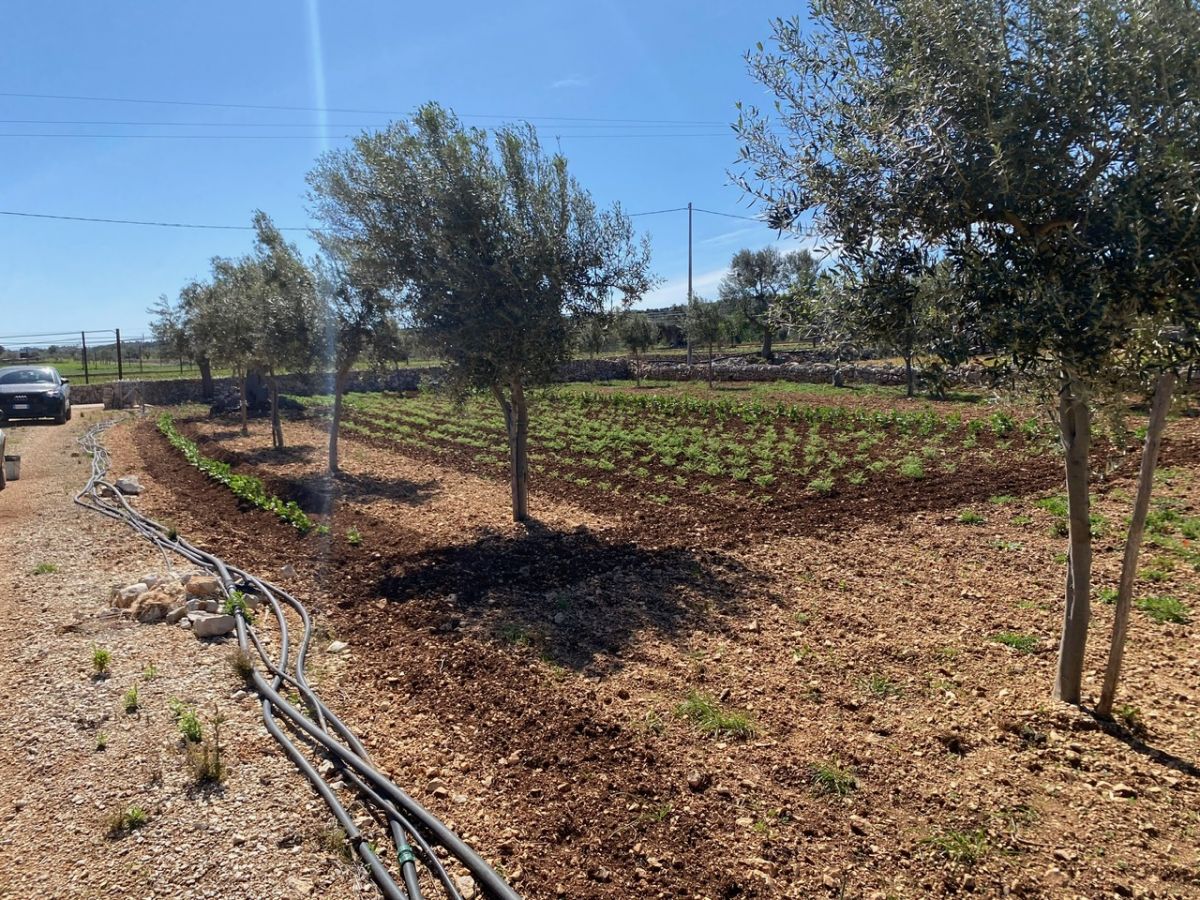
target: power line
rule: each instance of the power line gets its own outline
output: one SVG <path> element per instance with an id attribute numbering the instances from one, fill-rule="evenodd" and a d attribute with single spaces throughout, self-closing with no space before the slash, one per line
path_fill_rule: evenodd
<path id="1" fill-rule="evenodd" d="M 14 217 L 43 219 L 95 223 L 132 225 L 189 229 L 220 230 L 253 230 L 253 225 L 227 225 L 186 223 L 110 218 L 75 216 L 0 210 L 0 215 Z M 304 227 L 278 227 L 279 231 L 310 231 L 311 229 Z"/>
<path id="2" fill-rule="evenodd" d="M 679 207 L 677 208 L 663 209 L 651 211 L 627 214 L 630 218 L 634 217 L 656 215 L 673 212 L 686 211 L 688 207 Z"/>
<path id="3" fill-rule="evenodd" d="M 121 139 L 228 140 L 353 140 L 357 135 L 320 133 L 307 135 L 285 134 L 281 135 L 259 134 L 151 134 L 129 133 L 83 133 L 47 132 L 41 133 L 19 132 L 0 132 L 0 138 L 20 138 Z M 659 133 L 565 134 L 559 136 L 566 139 L 682 138 L 713 137 L 725 137 L 720 133 Z"/>
<path id="4" fill-rule="evenodd" d="M 339 113 L 391 116 L 408 116 L 412 110 L 401 111 L 373 109 L 238 103 L 225 103 L 182 100 L 31 93 L 11 92 L 0 92 L 0 97 L 49 100 L 136 104 L 275 111 Z M 494 114 L 457 114 L 460 118 L 528 120 L 575 122 L 724 126 L 729 123 L 716 121 L 556 116 L 513 116 Z"/>
<path id="5" fill-rule="evenodd" d="M 712 215 L 757 222 L 765 224 L 761 218 L 736 214 L 732 214 L 704 209 L 697 207 L 693 211 Z"/>
<path id="6" fill-rule="evenodd" d="M 184 229 L 253 231 L 252 225 L 237 225 L 188 223 L 101 217 L 92 217 L 4 210 L 0 210 L 0 216 L 92 223 L 130 225 Z M 668 208 L 627 214 L 630 218 L 665 214 L 687 211 L 687 206 L 682 207 Z M 697 208 L 693 209 L 697 212 L 766 224 L 763 220 L 752 217 Z M 823 236 L 817 230 L 810 228 L 791 228 L 785 230 L 807 236 Z M 278 227 L 280 231 L 310 232 L 312 228 L 297 226 Z"/>
<path id="7" fill-rule="evenodd" d="M 27 125 L 133 127 L 202 127 L 247 128 L 313 128 L 318 126 L 313 121 L 299 122 L 231 122 L 144 120 L 135 121 L 103 119 L 33 119 L 0 119 L 0 125 Z M 606 127 L 629 129 L 654 129 L 673 128 L 685 123 L 666 122 L 661 124 L 608 122 L 584 122 L 556 123 L 553 127 L 557 129 L 595 128 L 600 123 Z M 332 128 L 343 128 L 363 130 L 381 128 L 381 123 L 326 123 L 321 127 Z"/>

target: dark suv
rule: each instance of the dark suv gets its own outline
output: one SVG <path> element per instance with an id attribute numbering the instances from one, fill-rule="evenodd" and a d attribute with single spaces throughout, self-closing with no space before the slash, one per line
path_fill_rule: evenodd
<path id="1" fill-rule="evenodd" d="M 0 419 L 22 419 L 51 418 L 61 425 L 71 418 L 70 389 L 68 379 L 61 377 L 55 368 L 46 366 L 13 366 L 0 369 Z"/>

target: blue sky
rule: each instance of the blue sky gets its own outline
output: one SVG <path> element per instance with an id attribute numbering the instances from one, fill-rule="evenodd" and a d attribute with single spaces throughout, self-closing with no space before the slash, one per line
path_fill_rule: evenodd
<path id="1" fill-rule="evenodd" d="M 282 226 L 308 226 L 304 177 L 322 148 L 346 143 L 339 137 L 383 124 L 428 100 L 438 100 L 480 126 L 529 117 L 551 149 L 559 140 L 577 178 L 602 202 L 619 201 L 631 214 L 687 205 L 744 215 L 752 211 L 726 174 L 738 151 L 729 128 L 736 100 L 763 103 L 762 89 L 747 76 L 741 54 L 769 34 L 769 19 L 794 12 L 775 3 L 618 2 L 398 3 L 318 0 L 139 4 L 76 2 L 8 4 L 0 39 L 0 192 L 0 211 L 247 226 L 254 208 L 263 208 Z M 139 227 L 0 216 L 0 335 L 121 327 L 129 335 L 145 329 L 147 305 L 207 271 L 209 257 L 247 252 L 250 232 Z M 693 219 L 696 292 L 712 296 L 727 259 L 741 246 L 761 246 L 778 238 L 756 222 L 699 214 Z M 686 283 L 686 213 L 637 217 L 636 221 L 653 239 L 655 271 L 666 280 L 648 304 L 682 301 Z M 212 105 L 104 101 L 97 98 L 178 101 Z M 313 249 L 304 232 L 292 235 L 307 253 Z M 319 107 L 361 112 L 312 112 Z"/>

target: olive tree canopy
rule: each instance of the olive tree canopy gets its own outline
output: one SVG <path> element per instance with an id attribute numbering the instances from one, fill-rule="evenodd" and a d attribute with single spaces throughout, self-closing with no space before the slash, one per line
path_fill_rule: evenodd
<path id="1" fill-rule="evenodd" d="M 640 298 L 652 285 L 648 243 L 636 239 L 630 220 L 617 206 L 603 211 L 569 174 L 565 157 L 544 154 L 531 126 L 506 126 L 492 132 L 466 127 L 451 113 L 432 103 L 419 109 L 409 122 L 396 122 L 384 131 L 359 136 L 351 149 L 326 154 L 309 177 L 314 212 L 327 233 L 355 256 L 367 259 L 401 301 L 423 345 L 445 360 L 450 378 L 462 389 L 487 389 L 499 400 L 509 434 L 515 519 L 527 518 L 527 386 L 550 381 L 571 352 L 571 324 Z"/>
<path id="2" fill-rule="evenodd" d="M 838 244 L 843 268 L 867 272 L 900 246 L 943 264 L 943 280 L 970 315 L 979 334 L 1018 371 L 1050 372 L 1057 381 L 1070 510 L 1070 544 L 1066 609 L 1055 694 L 1078 703 L 1090 602 L 1088 453 L 1091 429 L 1089 398 L 1113 366 L 1128 366 L 1127 341 L 1146 320 L 1175 322 L 1195 333 L 1200 271 L 1200 17 L 1196 0 L 982 0 L 812 0 L 808 24 L 797 19 L 774 22 L 774 47 L 749 54 L 750 73 L 775 96 L 774 114 L 743 107 L 739 121 L 742 185 L 765 205 L 773 224 L 788 228 L 806 213 Z"/>

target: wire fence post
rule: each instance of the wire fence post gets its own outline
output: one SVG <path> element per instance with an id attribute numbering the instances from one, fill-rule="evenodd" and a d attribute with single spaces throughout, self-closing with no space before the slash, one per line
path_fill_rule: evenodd
<path id="1" fill-rule="evenodd" d="M 122 346 L 120 328 L 115 329 L 116 349 L 117 364 L 118 370 L 118 382 L 123 380 L 123 373 Z"/>
<path id="2" fill-rule="evenodd" d="M 89 379 L 88 358 L 86 339 L 86 333 L 81 331 L 82 362 L 85 385 L 90 383 Z"/>

